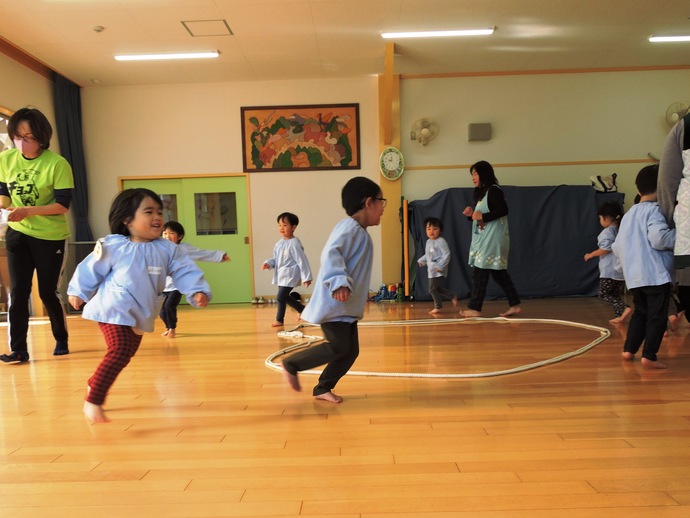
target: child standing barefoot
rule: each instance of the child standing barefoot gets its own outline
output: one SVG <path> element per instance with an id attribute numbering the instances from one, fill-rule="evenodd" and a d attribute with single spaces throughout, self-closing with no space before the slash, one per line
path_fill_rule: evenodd
<path id="1" fill-rule="evenodd" d="M 317 399 L 339 404 L 344 400 L 331 391 L 354 363 L 359 353 L 357 321 L 362 318 L 369 290 L 373 258 L 373 247 L 371 238 L 365 229 L 370 226 L 379 225 L 386 202 L 378 185 L 370 179 L 363 177 L 355 177 L 348 181 L 342 191 L 342 205 L 349 217 L 336 224 L 321 254 L 321 265 L 310 302 L 302 314 L 303 320 L 321 325 L 326 341 L 310 347 L 283 360 L 283 371 L 289 385 L 296 391 L 301 391 L 297 373 L 327 363 L 313 391 L 313 396 Z"/>
<path id="2" fill-rule="evenodd" d="M 162 203 L 158 195 L 146 188 L 123 190 L 113 201 L 109 216 L 111 234 L 99 240 L 93 252 L 78 265 L 67 291 L 70 304 L 77 310 L 86 302 L 82 316 L 97 322 L 105 338 L 108 351 L 93 375 L 88 381 L 84 413 L 91 422 L 108 422 L 102 407 L 107 393 L 117 377 L 137 351 L 144 332 L 151 332 L 161 303 L 166 276 L 170 275 L 192 305 L 202 307 L 207 305 L 212 295 L 201 271 L 193 261 L 173 243 L 160 237 L 163 226 Z"/>
<path id="3" fill-rule="evenodd" d="M 618 202 L 606 202 L 600 207 L 598 212 L 600 224 L 605 229 L 598 235 L 598 249 L 585 255 L 583 260 L 587 261 L 599 256 L 600 282 L 598 296 L 613 308 L 616 316 L 608 322 L 616 324 L 625 322 L 633 311 L 621 298 L 625 283 L 623 273 L 618 265 L 615 257 L 610 251 L 618 233 L 618 226 L 623 215 L 623 208 Z"/>
<path id="4" fill-rule="evenodd" d="M 440 313 L 442 306 L 442 298 L 444 296 L 451 300 L 455 307 L 458 303 L 457 295 L 443 286 L 446 277 L 448 272 L 448 267 L 450 260 L 450 249 L 445 239 L 440 235 L 442 231 L 443 227 L 441 220 L 435 217 L 428 217 L 424 223 L 428 239 L 425 245 L 425 254 L 419 258 L 418 263 L 420 267 L 426 266 L 428 274 L 429 290 L 434 302 L 434 307 L 428 314 L 435 314 Z"/>
<path id="5" fill-rule="evenodd" d="M 288 212 L 284 212 L 277 217 L 278 229 L 282 237 L 274 246 L 273 257 L 265 261 L 262 265 L 262 270 L 275 269 L 272 283 L 278 286 L 276 319 L 271 327 L 283 327 L 287 304 L 293 308 L 300 316 L 304 308 L 300 301 L 290 296 L 292 289 L 302 283 L 307 287 L 311 285 L 312 277 L 309 263 L 300 240 L 294 234 L 299 222 L 298 216 Z"/>
<path id="6" fill-rule="evenodd" d="M 642 345 L 642 365 L 648 368 L 663 369 L 667 367 L 656 359 L 667 325 L 667 317 L 672 285 L 673 252 L 676 236 L 676 229 L 670 229 L 657 203 L 657 190 L 658 165 L 654 164 L 641 169 L 636 178 L 636 186 L 641 196 L 640 202 L 632 207 L 622 219 L 618 235 L 611 248 L 621 263 L 626 283 L 633 296 L 634 310 L 629 323 L 627 336 L 624 344 L 623 359 L 632 360 Z"/>

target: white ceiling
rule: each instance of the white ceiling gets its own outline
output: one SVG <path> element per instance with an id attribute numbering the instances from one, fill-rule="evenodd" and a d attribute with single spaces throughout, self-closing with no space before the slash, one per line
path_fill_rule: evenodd
<path id="1" fill-rule="evenodd" d="M 386 41 L 379 36 L 382 31 L 497 26 L 491 37 L 395 41 L 395 72 L 402 75 L 623 67 L 652 67 L 690 65 L 690 43 L 650 44 L 646 38 L 651 34 L 690 34 L 690 0 L 0 0 L 0 37 L 82 86 L 243 81 L 282 79 L 350 77 L 383 73 Z M 112 56 L 117 53 L 140 53 L 219 49 L 221 57 L 214 60 L 164 62 L 116 62 Z M 181 22 L 225 20 L 235 35 L 193 37 Z M 95 26 L 105 27 L 102 32 L 93 31 Z"/>

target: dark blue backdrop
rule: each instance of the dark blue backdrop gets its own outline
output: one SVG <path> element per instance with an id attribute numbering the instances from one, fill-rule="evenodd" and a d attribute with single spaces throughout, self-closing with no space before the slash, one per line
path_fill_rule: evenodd
<path id="1" fill-rule="evenodd" d="M 598 287 L 598 260 L 584 261 L 584 254 L 597 249 L 597 237 L 601 230 L 597 213 L 598 206 L 606 201 L 624 202 L 624 193 L 599 193 L 590 186 L 561 186 L 530 187 L 502 186 L 510 211 L 508 216 L 511 242 L 508 269 L 519 294 L 522 298 L 534 298 L 596 295 Z M 415 256 L 411 259 L 412 295 L 419 300 L 430 300 L 426 268 L 417 268 L 417 258 L 424 254 L 424 247 L 427 239 L 423 222 L 426 217 L 433 216 L 440 218 L 444 225 L 442 236 L 448 241 L 452 254 L 446 286 L 463 298 L 468 298 L 471 290 L 471 268 L 467 265 L 471 238 L 471 223 L 461 212 L 468 206 L 474 206 L 471 188 L 453 188 L 439 192 L 427 200 L 417 200 L 409 203 L 409 225 L 414 244 Z M 491 279 L 487 293 L 487 299 L 505 298 L 502 291 Z"/>

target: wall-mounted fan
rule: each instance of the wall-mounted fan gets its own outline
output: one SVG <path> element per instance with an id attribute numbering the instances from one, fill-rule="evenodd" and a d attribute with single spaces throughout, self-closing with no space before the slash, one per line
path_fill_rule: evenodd
<path id="1" fill-rule="evenodd" d="M 681 119 L 686 115 L 690 107 L 688 104 L 681 102 L 673 102 L 668 108 L 666 114 L 666 120 L 669 126 L 673 126 Z"/>
<path id="2" fill-rule="evenodd" d="M 415 121 L 412 126 L 411 133 L 411 140 L 416 140 L 424 146 L 427 146 L 430 141 L 436 138 L 439 132 L 439 126 L 437 122 L 430 118 L 422 118 Z"/>

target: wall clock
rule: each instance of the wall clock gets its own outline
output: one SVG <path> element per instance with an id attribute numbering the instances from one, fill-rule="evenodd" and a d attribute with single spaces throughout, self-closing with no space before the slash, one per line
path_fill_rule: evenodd
<path id="1" fill-rule="evenodd" d="M 401 177 L 404 170 L 404 159 L 401 151 L 394 147 L 388 147 L 382 151 L 380 156 L 379 165 L 382 176 L 390 180 L 395 180 Z"/>

